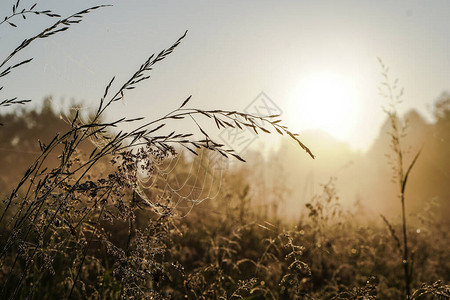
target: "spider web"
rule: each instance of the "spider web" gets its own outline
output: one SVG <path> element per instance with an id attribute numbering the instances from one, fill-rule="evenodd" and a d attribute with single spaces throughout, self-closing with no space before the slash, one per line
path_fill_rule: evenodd
<path id="1" fill-rule="evenodd" d="M 162 206 L 171 211 L 176 209 L 180 212 L 182 217 L 186 216 L 195 206 L 206 200 L 213 199 L 217 197 L 220 191 L 223 174 L 227 165 L 227 159 L 216 152 L 208 150 L 203 150 L 198 152 L 198 156 L 194 156 L 183 152 L 162 159 L 154 155 L 148 156 L 145 160 L 138 162 L 137 167 L 135 191 L 146 203 L 153 207 L 157 208 Z M 150 166 L 150 171 L 146 168 L 141 166 Z"/>

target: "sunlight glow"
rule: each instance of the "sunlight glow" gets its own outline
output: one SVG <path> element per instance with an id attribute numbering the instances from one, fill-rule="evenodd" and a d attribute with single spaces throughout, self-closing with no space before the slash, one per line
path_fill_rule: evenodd
<path id="1" fill-rule="evenodd" d="M 295 104 L 295 118 L 299 119 L 303 128 L 318 129 L 323 130 L 341 140 L 350 140 L 355 130 L 356 123 L 360 107 L 357 98 L 357 91 L 354 82 L 340 75 L 329 72 L 323 72 L 310 75 L 301 81 L 293 96 L 293 100 Z"/>

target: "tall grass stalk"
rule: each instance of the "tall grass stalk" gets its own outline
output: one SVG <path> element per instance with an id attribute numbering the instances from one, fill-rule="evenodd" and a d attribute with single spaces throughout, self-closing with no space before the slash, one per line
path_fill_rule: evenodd
<path id="1" fill-rule="evenodd" d="M 402 242 L 402 262 L 404 273 L 405 291 L 406 299 L 410 299 L 411 291 L 411 284 L 412 270 L 410 267 L 411 263 L 409 255 L 407 232 L 406 203 L 405 195 L 408 177 L 420 154 L 419 150 L 407 167 L 405 169 L 405 158 L 406 152 L 403 147 L 402 142 L 406 136 L 407 122 L 403 122 L 399 116 L 397 110 L 397 105 L 402 104 L 402 98 L 404 91 L 402 87 L 399 91 L 397 78 L 392 82 L 388 76 L 389 68 L 379 59 L 382 70 L 382 75 L 384 80 L 379 87 L 379 94 L 388 100 L 388 106 L 384 107 L 384 111 L 387 115 L 389 120 L 391 129 L 388 133 L 390 140 L 390 146 L 393 156 L 387 155 L 393 171 L 393 181 L 397 183 L 399 192 L 399 197 L 401 205 L 402 223 L 402 233 L 403 237 Z M 391 229 L 392 227 L 384 216 L 383 219 Z M 398 240 L 394 231 L 390 230 L 397 242 Z"/>
<path id="2" fill-rule="evenodd" d="M 168 227 L 175 208 L 171 205 L 172 191 L 168 191 L 160 197 L 144 199 L 136 197 L 139 172 L 149 175 L 155 174 L 156 163 L 175 157 L 183 148 L 196 156 L 200 150 L 215 151 L 225 157 L 232 157 L 244 161 L 237 153 L 212 139 L 196 120 L 202 118 L 213 120 L 219 129 L 226 128 L 250 129 L 256 133 L 276 131 L 279 135 L 286 135 L 293 139 L 313 158 L 312 152 L 275 115 L 263 117 L 235 111 L 187 108 L 191 95 L 177 108 L 161 117 L 136 126 L 128 131 L 117 131 L 120 125 L 126 123 L 134 124 L 144 118 L 131 119 L 124 117 L 111 122 L 102 121 L 110 106 L 124 99 L 125 93 L 149 78 L 154 66 L 173 52 L 186 36 L 187 30 L 173 45 L 157 54 L 151 55 L 127 81 L 116 86 L 114 76 L 107 85 L 96 110 L 88 119 L 81 117 L 78 112 L 69 117 L 70 130 L 55 135 L 47 144 L 39 142 L 41 153 L 30 166 L 8 198 L 4 201 L 0 222 L 2 226 L 0 249 L 0 279 L 2 283 L 0 298 L 33 298 L 46 275 L 59 277 L 66 286 L 64 295 L 51 295 L 51 297 L 86 297 L 86 280 L 90 280 L 90 274 L 82 275 L 87 261 L 98 261 L 99 279 L 109 271 L 108 260 L 115 258 L 114 275 L 121 285 L 119 297 L 153 298 L 158 294 L 155 289 L 164 270 L 161 260 L 167 248 Z M 67 30 L 72 25 L 80 22 L 86 14 L 104 6 L 96 6 L 60 19 L 40 33 L 24 41 L 0 63 L 0 77 L 11 76 L 14 70 L 31 62 L 32 58 L 13 63 L 19 53 L 33 42 Z M 128 239 L 122 249 L 114 244 L 113 237 L 105 220 L 115 225 L 128 224 Z M 160 133 L 162 129 L 181 119 L 192 120 L 192 132 Z M 27 10 L 22 13 L 17 0 L 11 14 L 5 17 L 5 24 L 17 27 L 12 21 L 18 14 L 24 16 Z M 0 102 L 0 107 L 28 103 L 28 99 L 11 98 Z M 138 210 L 148 213 L 148 223 L 138 227 L 135 220 Z M 79 148 L 92 140 L 93 144 L 86 158 L 80 157 Z M 109 160 L 109 174 L 105 175 L 95 171 L 95 167 Z M 99 295 L 106 289 L 96 280 L 89 288 Z M 109 254 L 102 262 L 97 251 L 105 251 Z M 59 18 L 57 14 L 44 11 L 47 16 Z M 56 165 L 50 157 L 58 157 Z"/>

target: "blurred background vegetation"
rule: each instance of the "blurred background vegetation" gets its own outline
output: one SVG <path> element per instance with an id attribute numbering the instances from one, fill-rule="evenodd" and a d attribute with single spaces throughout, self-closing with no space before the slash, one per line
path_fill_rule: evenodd
<path id="1" fill-rule="evenodd" d="M 399 215 L 396 199 L 396 186 L 391 182 L 392 171 L 385 158 L 389 151 L 389 121 L 386 120 L 373 144 L 366 153 L 352 151 L 346 143 L 335 140 L 325 132 L 315 131 L 308 131 L 302 134 L 303 139 L 314 144 L 316 153 L 321 153 L 318 160 L 311 160 L 301 152 L 287 139 L 283 140 L 279 148 L 266 155 L 253 150 L 248 151 L 245 155 L 248 164 L 233 164 L 242 173 L 248 168 L 248 183 L 260 187 L 250 192 L 254 205 L 270 205 L 272 213 L 294 218 L 299 217 L 304 205 L 316 194 L 319 184 L 327 182 L 330 177 L 336 177 L 336 185 L 339 192 L 341 206 L 352 207 L 357 203 L 374 214 L 382 213 L 391 216 Z M 404 143 L 410 148 L 408 161 L 418 149 L 422 149 L 422 154 L 411 175 L 407 193 L 409 214 L 416 215 L 426 207 L 434 207 L 441 221 L 448 223 L 447 213 L 450 209 L 450 188 L 448 184 L 450 177 L 450 94 L 443 93 L 434 103 L 433 111 L 436 121 L 429 124 L 413 109 L 402 117 L 409 123 Z M 1 120 L 4 124 L 0 133 L 0 165 L 9 172 L 0 173 L 0 190 L 4 197 L 8 194 L 40 151 L 38 140 L 45 143 L 50 141 L 56 133 L 69 129 L 71 125 L 64 121 L 67 117 L 65 112 L 55 111 L 51 104 L 51 98 L 46 98 L 42 107 L 31 109 L 24 107 L 16 111 L 1 115 Z M 74 112 L 83 105 L 73 103 L 70 111 Z M 79 150 L 87 152 L 87 146 Z"/>

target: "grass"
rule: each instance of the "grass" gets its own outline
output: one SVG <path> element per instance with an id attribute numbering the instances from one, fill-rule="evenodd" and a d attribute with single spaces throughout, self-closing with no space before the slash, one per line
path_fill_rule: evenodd
<path id="1" fill-rule="evenodd" d="M 405 292 L 406 299 L 410 299 L 411 295 L 411 282 L 412 270 L 410 264 L 407 232 L 406 215 L 406 201 L 405 196 L 408 177 L 418 158 L 421 152 L 419 150 L 407 167 L 405 165 L 404 158 L 406 153 L 403 147 L 402 142 L 406 135 L 407 124 L 402 124 L 398 115 L 396 106 L 402 102 L 401 98 L 403 95 L 403 89 L 398 90 L 397 83 L 397 79 L 392 83 L 389 79 L 388 73 L 389 69 L 383 63 L 379 58 L 382 69 L 382 74 L 385 80 L 380 86 L 379 91 L 382 96 L 387 98 L 389 107 L 384 109 L 390 122 L 390 130 L 388 134 L 390 138 L 390 147 L 394 157 L 388 156 L 393 172 L 393 181 L 398 185 L 399 191 L 399 198 L 401 206 L 402 220 L 402 262 L 404 270 Z M 400 245 L 399 240 L 386 218 L 382 216 L 397 244 Z"/>
<path id="2" fill-rule="evenodd" d="M 174 211 L 174 189 L 164 190 L 155 200 L 148 197 L 136 197 L 139 185 L 139 176 L 150 177 L 159 174 L 158 163 L 177 156 L 180 146 L 197 156 L 201 148 L 243 161 L 238 154 L 213 140 L 199 124 L 196 119 L 201 117 L 213 120 L 218 128 L 250 128 L 256 133 L 262 132 L 271 133 L 263 126 L 267 125 L 280 134 L 286 134 L 294 140 L 313 158 L 311 151 L 274 116 L 261 117 L 236 111 L 191 109 L 186 107 L 191 97 L 183 101 L 180 107 L 155 120 L 146 122 L 127 132 L 114 130 L 123 123 L 133 123 L 143 120 L 122 118 L 112 122 L 102 122 L 103 116 L 110 106 L 124 98 L 124 94 L 149 78 L 149 72 L 177 48 L 186 35 L 186 31 L 173 45 L 157 54 L 151 55 L 125 83 L 121 84 L 113 93 L 115 76 L 108 84 L 96 110 L 85 120 L 76 112 L 70 119 L 70 129 L 57 135 L 46 144 L 39 141 L 41 153 L 30 166 L 4 203 L 0 220 L 3 226 L 0 257 L 2 269 L 2 287 L 0 294 L 3 298 L 35 297 L 38 287 L 46 284 L 46 275 L 63 277 L 62 288 L 57 294 L 68 298 L 86 296 L 86 284 L 82 278 L 90 278 L 92 273 L 84 276 L 85 265 L 92 259 L 103 272 L 108 262 L 95 257 L 97 252 L 115 254 L 117 266 L 113 273 L 119 280 L 121 287 L 119 296 L 148 296 L 155 292 L 151 282 L 163 267 L 158 261 L 165 248 L 164 237 Z M 31 38 L 26 39 L 0 63 L 0 77 L 11 76 L 15 70 L 31 62 L 32 58 L 13 63 L 18 54 L 36 40 L 49 38 L 66 30 L 83 20 L 85 15 L 104 6 L 95 6 L 61 19 Z M 160 134 L 160 129 L 185 117 L 191 119 L 203 138 L 197 139 L 192 132 Z M 128 224 L 126 244 L 117 248 L 105 222 Z M 136 213 L 141 210 L 156 214 L 148 223 L 138 227 L 135 221 Z M 106 160 L 110 161 L 107 175 L 95 173 L 94 168 Z M 1 101 L 0 106 L 25 104 L 30 101 L 14 98 Z M 95 143 L 87 157 L 80 156 L 79 148 L 90 141 Z M 16 27 L 10 20 L 17 16 L 20 1 L 14 4 L 11 15 L 5 17 L 6 24 Z M 55 265 L 70 265 L 69 269 L 58 273 Z M 48 159 L 56 153 L 58 158 L 56 166 Z M 48 17 L 60 17 L 50 12 L 45 12 Z M 190 201 L 196 200 L 182 197 Z"/>
<path id="3" fill-rule="evenodd" d="M 312 198 L 305 208 L 309 215 L 290 223 L 274 213 L 269 216 L 270 204 L 258 209 L 250 191 L 260 187 L 249 181 L 242 169 L 230 170 L 222 179 L 221 193 L 211 201 L 205 201 L 203 185 L 215 171 L 198 172 L 184 182 L 185 193 L 173 184 L 185 175 L 186 154 L 192 154 L 192 164 L 205 166 L 204 162 L 213 152 L 231 159 L 243 160 L 237 153 L 214 140 L 200 125 L 199 117 L 209 120 L 219 128 L 249 128 L 259 134 L 275 132 L 293 139 L 313 159 L 311 150 L 275 116 L 264 117 L 233 111 L 189 108 L 191 97 L 187 97 L 178 108 L 155 120 L 121 118 L 111 122 L 102 121 L 108 109 L 123 98 L 126 93 L 148 78 L 153 68 L 178 48 L 185 37 L 185 32 L 173 45 L 149 57 L 126 82 L 117 84 L 113 76 L 95 110 L 87 117 L 76 112 L 68 117 L 68 128 L 50 139 L 39 143 L 39 153 L 2 204 L 0 219 L 0 298 L 5 299 L 29 298 L 34 299 L 163 299 L 431 299 L 450 299 L 450 287 L 440 280 L 448 279 L 450 268 L 444 233 L 431 222 L 427 231 L 420 235 L 406 224 L 405 195 L 406 182 L 415 160 L 405 170 L 400 142 L 403 132 L 397 125 L 395 109 L 387 111 L 394 131 L 390 134 L 394 155 L 394 169 L 400 189 L 400 201 L 403 218 L 400 226 L 394 225 L 385 218 L 388 229 L 376 223 L 360 223 L 354 213 L 341 207 L 333 179 L 323 185 L 323 191 Z M 30 44 L 63 32 L 81 21 L 88 14 L 105 6 L 96 6 L 63 18 L 50 10 L 35 14 L 59 18 L 53 25 L 23 42 L 0 63 L 0 77 L 12 76 L 17 68 L 25 67 L 32 59 L 19 60 L 19 54 Z M 12 21 L 31 12 L 36 6 L 24 10 L 18 0 L 11 12 L 0 25 L 18 26 Z M 163 134 L 162 130 L 182 119 L 192 120 L 192 131 Z M 30 99 L 11 98 L 0 102 L 0 107 L 26 105 Z M 135 125 L 129 132 L 116 130 L 123 122 Z M 191 212 L 182 218 L 182 204 L 190 204 Z M 398 271 L 399 256 L 403 261 L 404 273 Z M 150 179 L 152 184 L 144 190 L 143 183 Z M 401 240 L 396 236 L 399 231 L 403 234 Z M 166 177 L 169 168 L 173 177 Z M 171 165 L 178 158 L 180 163 Z"/>

